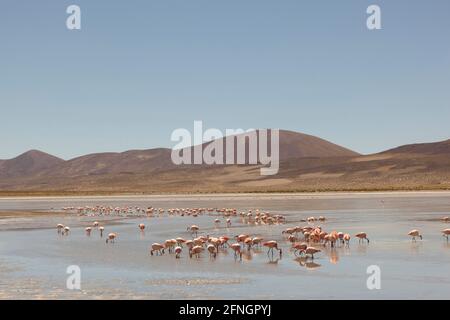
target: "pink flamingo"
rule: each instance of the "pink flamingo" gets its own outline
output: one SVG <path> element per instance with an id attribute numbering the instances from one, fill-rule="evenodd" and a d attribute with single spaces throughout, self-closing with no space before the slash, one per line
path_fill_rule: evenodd
<path id="1" fill-rule="evenodd" d="M 314 254 L 319 253 L 317 252 L 321 252 L 321 250 L 314 247 L 308 247 L 301 252 L 305 254 L 306 255 L 310 255 L 313 260 L 314 258 Z"/>
<path id="2" fill-rule="evenodd" d="M 444 229 L 443 231 L 442 229 L 443 237 L 446 237 L 447 241 L 449 240 L 450 230 L 450 229 Z"/>
<path id="3" fill-rule="evenodd" d="M 165 246 L 159 243 L 153 243 L 151 246 L 151 248 L 150 253 L 152 257 L 153 255 L 153 254 L 155 251 L 157 255 L 163 255 Z"/>
<path id="4" fill-rule="evenodd" d="M 216 248 L 213 244 L 209 244 L 207 247 L 208 252 L 209 250 L 210 256 L 211 257 L 216 258 L 217 254 L 217 252 Z"/>
<path id="5" fill-rule="evenodd" d="M 194 245 L 194 247 L 190 249 L 190 257 L 191 259 L 194 254 L 197 257 L 195 258 L 200 258 L 200 253 L 204 250 L 203 246 L 196 245 L 195 247 Z"/>
<path id="6" fill-rule="evenodd" d="M 62 224 L 57 224 L 56 229 L 57 227 L 57 233 L 60 234 L 63 232 L 65 226 Z"/>
<path id="7" fill-rule="evenodd" d="M 300 253 L 307 249 L 308 246 L 307 243 L 296 243 L 292 245 L 292 247 L 294 250 L 294 255 L 298 255 L 297 254 L 299 251 Z"/>
<path id="8" fill-rule="evenodd" d="M 242 261 L 242 256 L 241 247 L 239 243 L 234 243 L 230 246 L 231 248 L 234 252 L 234 257 L 236 260 L 239 255 L 240 261 Z"/>
<path id="9" fill-rule="evenodd" d="M 108 236 L 107 240 L 106 238 L 106 243 L 111 242 L 111 243 L 115 243 L 115 239 L 117 238 L 117 234 L 115 233 L 109 233 Z"/>
<path id="10" fill-rule="evenodd" d="M 412 230 L 407 234 L 412 237 L 412 241 L 416 241 L 416 237 L 418 237 L 422 240 L 423 237 L 422 236 L 418 230 Z"/>
<path id="11" fill-rule="evenodd" d="M 182 248 L 180 246 L 176 246 L 178 247 L 175 247 L 174 252 L 175 252 L 175 256 L 177 259 L 180 258 L 181 252 L 182 252 Z"/>
<path id="12" fill-rule="evenodd" d="M 282 249 L 277 247 L 279 246 L 278 245 L 277 241 L 273 240 L 265 242 L 264 241 L 263 246 L 269 248 L 267 253 L 268 257 L 271 252 L 273 257 L 274 248 L 275 249 L 279 251 L 280 259 L 282 255 Z"/>
<path id="13" fill-rule="evenodd" d="M 362 232 L 358 233 L 354 236 L 360 239 L 359 240 L 360 243 L 365 240 L 366 240 L 368 244 L 369 242 L 369 238 L 368 240 L 367 235 L 365 232 Z"/>
<path id="14" fill-rule="evenodd" d="M 350 243 L 351 238 L 350 234 L 344 234 L 343 239 L 345 243 L 347 246 L 348 247 Z"/>

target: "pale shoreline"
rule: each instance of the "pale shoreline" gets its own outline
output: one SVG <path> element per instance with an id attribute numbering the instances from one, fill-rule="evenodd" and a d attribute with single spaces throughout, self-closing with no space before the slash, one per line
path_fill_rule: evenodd
<path id="1" fill-rule="evenodd" d="M 432 196 L 434 195 L 439 196 L 446 195 L 450 196 L 450 190 L 425 190 L 423 191 L 353 191 L 313 192 L 297 192 L 251 193 L 213 193 L 197 194 L 193 193 L 175 194 L 132 194 L 96 195 L 71 195 L 37 196 L 1 196 L 0 200 L 13 200 L 24 201 L 31 200 L 35 201 L 44 200 L 81 199 L 137 199 L 141 198 L 156 199 L 172 199 L 177 198 L 185 200 L 194 199 L 212 199 L 216 198 L 221 199 L 231 198 L 234 199 L 239 198 L 243 199 L 248 198 L 258 198 L 260 199 L 276 197 L 280 197 L 288 199 L 295 198 L 318 198 L 341 197 L 366 196 L 414 196 L 421 195 Z"/>

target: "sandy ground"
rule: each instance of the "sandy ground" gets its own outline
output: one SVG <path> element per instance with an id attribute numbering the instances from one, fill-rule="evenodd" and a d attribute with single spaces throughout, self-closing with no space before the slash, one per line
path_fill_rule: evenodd
<path id="1" fill-rule="evenodd" d="M 440 230 L 450 227 L 438 219 L 450 213 L 450 192 L 413 192 L 405 193 L 262 194 L 171 196 L 138 196 L 0 199 L 0 298 L 39 299 L 229 299 L 363 299 L 450 299 L 450 246 L 440 234 Z M 75 215 L 57 213 L 62 206 L 94 204 L 129 205 L 163 207 L 235 207 L 241 210 L 258 208 L 287 216 L 287 225 L 257 225 L 239 217 L 233 218 L 232 227 L 227 229 L 223 221 L 218 227 L 213 222 L 216 216 L 185 217 L 119 218 L 79 217 Z M 184 251 L 180 260 L 169 254 L 151 257 L 148 252 L 150 244 L 179 236 L 190 239 L 186 227 L 194 223 L 200 226 L 201 234 L 234 236 L 243 232 L 279 241 L 284 251 L 282 258 L 269 259 L 264 249 L 244 253 L 243 262 L 235 261 L 231 250 L 221 250 L 215 260 L 204 254 L 198 259 L 190 259 Z M 366 230 L 372 242 L 368 245 L 353 240 L 349 248 L 324 249 L 313 261 L 295 257 L 280 232 L 287 227 L 306 224 L 298 221 L 311 215 L 328 217 L 328 221 L 322 224 L 324 229 L 355 233 Z M 108 232 L 117 232 L 118 238 L 116 244 L 106 244 L 95 230 L 90 238 L 85 235 L 84 227 L 99 219 Z M 68 290 L 66 286 L 67 275 L 66 270 L 69 265 L 78 265 L 81 269 L 81 290 Z M 381 290 L 369 290 L 366 285 L 367 268 L 375 264 L 381 268 Z M 421 229 L 425 240 L 414 243 L 406 236 L 408 231 L 415 228 Z M 54 227 L 58 222 L 71 226 L 71 234 L 67 237 L 58 236 Z M 137 223 L 145 223 L 148 227 L 144 235 L 137 230 Z"/>

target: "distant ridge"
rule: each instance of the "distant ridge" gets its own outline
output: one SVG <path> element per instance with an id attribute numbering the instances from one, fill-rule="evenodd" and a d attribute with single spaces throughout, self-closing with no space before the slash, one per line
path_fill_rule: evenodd
<path id="1" fill-rule="evenodd" d="M 40 151 L 34 150 L 29 151 L 13 159 L 0 161 L 0 177 L 12 177 L 40 175 L 68 177 L 90 175 L 149 173 L 156 171 L 175 167 L 171 160 L 171 149 L 163 148 L 156 148 L 147 150 L 131 150 L 119 153 L 111 152 L 89 154 L 65 161 L 61 159 Z M 285 160 L 289 158 L 310 157 L 333 157 L 354 156 L 358 153 L 313 136 L 291 131 L 280 130 L 280 160 Z"/>
<path id="2" fill-rule="evenodd" d="M 392 149 L 388 150 L 382 153 L 387 153 L 396 154 L 400 153 L 419 154 L 430 154 L 428 155 L 437 154 L 450 154 L 450 139 L 438 142 L 429 143 L 411 144 L 402 146 Z"/>
<path id="3" fill-rule="evenodd" d="M 250 192 L 336 191 L 369 190 L 399 190 L 450 189 L 450 140 L 438 142 L 407 145 L 370 155 L 361 155 L 353 151 L 317 137 L 291 131 L 280 130 L 280 169 L 278 174 L 273 176 L 260 176 L 260 165 L 174 165 L 171 160 L 171 149 L 161 148 L 146 150 L 134 150 L 118 153 L 104 153 L 90 154 L 65 161 L 41 151 L 31 150 L 11 160 L 0 160 L 0 192 L 4 194 L 30 192 L 38 192 L 46 194 L 73 194 L 87 193 L 91 194 L 149 193 Z"/>

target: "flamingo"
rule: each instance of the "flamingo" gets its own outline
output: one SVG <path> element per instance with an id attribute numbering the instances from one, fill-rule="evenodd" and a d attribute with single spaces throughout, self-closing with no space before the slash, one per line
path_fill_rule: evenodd
<path id="1" fill-rule="evenodd" d="M 278 244 L 277 241 L 273 240 L 265 242 L 264 241 L 263 246 L 269 248 L 267 254 L 269 257 L 269 252 L 271 252 L 273 257 L 273 253 L 274 249 L 278 250 L 279 252 L 280 258 L 282 255 L 282 249 L 280 248 L 278 248 Z"/>
<path id="2" fill-rule="evenodd" d="M 65 226 L 62 232 L 62 235 L 68 235 L 70 231 L 70 228 L 67 226 Z"/>
<path id="3" fill-rule="evenodd" d="M 339 240 L 341 244 L 344 244 L 345 240 L 344 242 L 344 233 L 342 232 L 338 232 L 337 235 Z"/>
<path id="4" fill-rule="evenodd" d="M 179 237 L 175 239 L 177 243 L 178 246 L 182 248 L 183 247 L 183 243 L 186 243 L 186 240 L 182 238 Z"/>
<path id="5" fill-rule="evenodd" d="M 142 223 L 138 225 L 138 228 L 142 231 L 140 232 L 144 232 L 146 226 L 144 226 L 146 225 Z"/>
<path id="6" fill-rule="evenodd" d="M 263 238 L 259 237 L 254 237 L 252 240 L 253 245 L 258 246 L 258 248 L 261 244 L 263 240 Z"/>
<path id="7" fill-rule="evenodd" d="M 175 252 L 175 256 L 177 259 L 180 258 L 181 252 L 182 252 L 182 248 L 180 246 L 176 246 L 178 247 L 175 247 L 174 252 Z"/>
<path id="8" fill-rule="evenodd" d="M 446 223 L 450 221 L 450 217 L 444 217 L 441 219 L 443 222 L 447 222 Z"/>
<path id="9" fill-rule="evenodd" d="M 235 238 L 237 242 L 243 242 L 250 236 L 243 234 L 235 236 Z"/>
<path id="10" fill-rule="evenodd" d="M 305 254 L 306 255 L 310 255 L 313 260 L 314 258 L 314 254 L 319 253 L 317 252 L 321 252 L 321 250 L 314 247 L 308 247 L 301 252 Z"/>
<path id="11" fill-rule="evenodd" d="M 63 232 L 65 226 L 62 224 L 57 224 L 56 229 L 57 227 L 57 233 L 60 234 Z"/>
<path id="12" fill-rule="evenodd" d="M 308 246 L 307 243 L 296 243 L 292 245 L 292 247 L 294 250 L 294 255 L 297 255 L 297 252 L 301 252 L 300 253 L 305 250 Z"/>
<path id="13" fill-rule="evenodd" d="M 163 245 L 159 243 L 154 243 L 151 245 L 151 249 L 150 252 L 151 256 L 153 256 L 153 252 L 155 252 L 155 250 L 157 254 L 162 255 L 164 254 L 164 245 Z"/>
<path id="14" fill-rule="evenodd" d="M 202 245 L 206 242 L 205 241 L 203 238 L 199 237 L 197 238 L 196 238 L 192 240 L 195 247 L 196 246 L 204 246 Z"/>
<path id="15" fill-rule="evenodd" d="M 369 242 L 369 238 L 368 240 L 367 235 L 365 232 L 362 232 L 358 233 L 354 236 L 358 238 L 359 238 L 359 242 L 366 240 L 368 244 Z"/>
<path id="16" fill-rule="evenodd" d="M 334 231 L 329 234 L 325 235 L 324 238 L 325 242 L 324 243 L 324 247 L 329 241 L 332 249 L 334 247 L 336 242 L 339 238 L 338 233 L 335 231 Z"/>
<path id="17" fill-rule="evenodd" d="M 242 261 L 242 256 L 241 247 L 239 243 L 234 243 L 230 246 L 231 248 L 234 252 L 234 257 L 236 260 L 239 255 L 240 261 Z"/>
<path id="18" fill-rule="evenodd" d="M 208 252 L 209 250 L 210 256 L 211 257 L 216 258 L 217 252 L 216 248 L 213 244 L 209 244 L 207 247 Z"/>
<path id="19" fill-rule="evenodd" d="M 231 227 L 231 219 L 229 218 L 226 219 L 227 227 Z"/>
<path id="20" fill-rule="evenodd" d="M 293 235 L 289 235 L 288 240 L 290 243 L 294 243 L 297 242 L 298 238 Z"/>
<path id="21" fill-rule="evenodd" d="M 412 230 L 407 234 L 412 237 L 412 241 L 416 241 L 416 237 L 419 237 L 422 241 L 422 236 L 418 230 Z"/>
<path id="22" fill-rule="evenodd" d="M 219 242 L 221 246 L 222 247 L 229 246 L 228 241 L 229 241 L 229 237 L 225 236 L 221 236 L 223 237 L 219 237 Z"/>
<path id="23" fill-rule="evenodd" d="M 185 243 L 189 250 L 193 248 L 192 247 L 194 246 L 194 244 L 193 240 L 187 240 Z"/>
<path id="24" fill-rule="evenodd" d="M 284 230 L 283 229 L 282 234 L 286 234 L 291 235 L 296 232 L 296 228 L 288 228 Z"/>
<path id="25" fill-rule="evenodd" d="M 106 238 L 106 242 L 107 244 L 109 242 L 114 243 L 117 236 L 117 234 L 115 233 L 109 233 L 108 236 L 107 240 Z"/>
<path id="26" fill-rule="evenodd" d="M 449 240 L 450 230 L 450 229 L 444 229 L 443 231 L 442 229 L 443 236 L 446 237 L 447 241 Z"/>
<path id="27" fill-rule="evenodd" d="M 88 228 L 85 228 L 86 235 L 89 236 L 91 235 L 92 228 L 90 227 L 86 227 Z"/>
<path id="28" fill-rule="evenodd" d="M 198 258 L 200 257 L 200 254 L 203 250 L 204 249 L 203 246 L 195 245 L 197 246 L 192 247 L 190 250 L 190 257 L 191 259 L 193 255 L 195 255 L 197 259 Z"/>
<path id="29" fill-rule="evenodd" d="M 244 245 L 247 245 L 247 249 L 249 252 L 253 244 L 252 238 L 250 237 L 246 238 L 244 241 Z"/>
<path id="30" fill-rule="evenodd" d="M 99 228 L 100 233 L 100 237 L 103 237 L 104 228 L 105 227 L 101 226 Z"/>
<path id="31" fill-rule="evenodd" d="M 220 239 L 218 238 L 212 237 L 208 239 L 208 242 L 213 245 L 216 249 L 217 250 L 221 243 Z"/>
<path id="32" fill-rule="evenodd" d="M 96 229 L 99 225 L 99 223 L 100 222 L 97 221 L 93 222 L 93 227 L 96 227 Z"/>
<path id="33" fill-rule="evenodd" d="M 350 242 L 351 237 L 350 234 L 344 234 L 343 239 L 345 242 L 348 247 Z"/>
<path id="34" fill-rule="evenodd" d="M 169 239 L 165 241 L 165 248 L 168 248 L 169 253 L 172 253 L 172 251 L 176 245 L 177 243 L 178 242 L 174 239 Z"/>
<path id="35" fill-rule="evenodd" d="M 196 225 L 193 225 L 189 227 L 188 226 L 187 231 L 191 231 L 191 234 L 197 236 L 199 229 L 200 228 Z"/>

